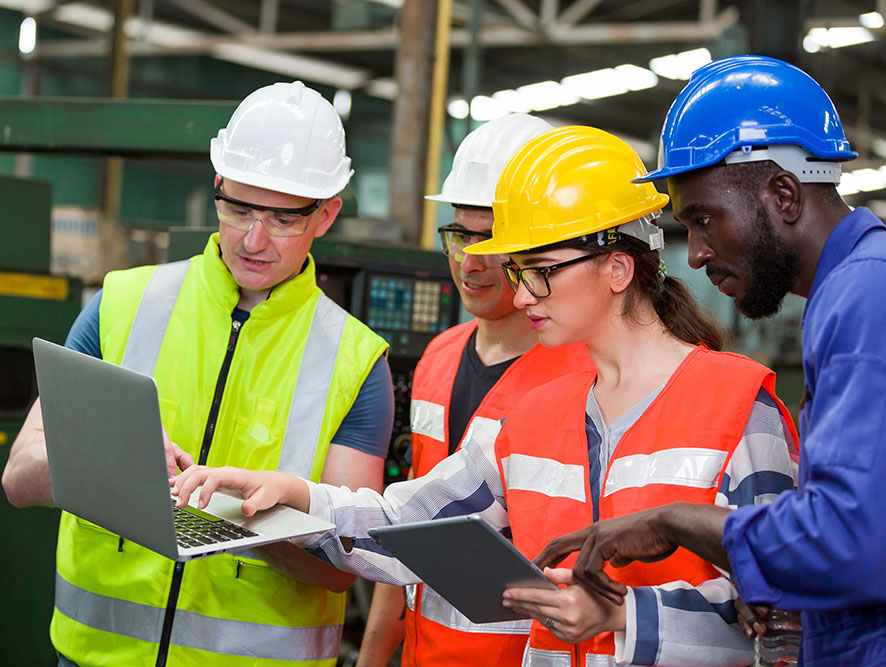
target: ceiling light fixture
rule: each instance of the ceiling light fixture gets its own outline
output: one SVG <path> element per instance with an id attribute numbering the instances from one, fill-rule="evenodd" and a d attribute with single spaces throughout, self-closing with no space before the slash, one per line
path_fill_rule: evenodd
<path id="1" fill-rule="evenodd" d="M 688 80 L 694 71 L 712 61 L 710 51 L 706 48 L 700 48 L 655 58 L 649 61 L 649 69 L 659 76 L 675 80 Z"/>
<path id="2" fill-rule="evenodd" d="M 32 53 L 36 46 L 37 31 L 36 20 L 29 16 L 21 21 L 18 46 L 19 52 L 23 55 L 28 55 Z"/>

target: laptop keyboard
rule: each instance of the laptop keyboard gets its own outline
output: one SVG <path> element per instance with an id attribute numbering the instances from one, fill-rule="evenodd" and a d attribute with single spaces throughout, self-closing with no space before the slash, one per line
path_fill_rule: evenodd
<path id="1" fill-rule="evenodd" d="M 257 535 L 258 534 L 221 518 L 212 515 L 193 507 L 177 508 L 173 500 L 174 521 L 178 546 L 193 547 L 223 542 Z"/>

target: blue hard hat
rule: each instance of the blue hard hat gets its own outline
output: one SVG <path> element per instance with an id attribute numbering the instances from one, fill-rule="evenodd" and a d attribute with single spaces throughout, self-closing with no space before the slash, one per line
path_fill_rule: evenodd
<path id="1" fill-rule="evenodd" d="M 817 82 L 797 67 L 773 58 L 749 55 L 732 57 L 714 61 L 696 70 L 669 110 L 662 129 L 658 169 L 636 180 L 641 182 L 667 177 L 717 164 L 733 151 L 746 147 L 788 144 L 801 146 L 820 159 L 842 161 L 857 158 L 857 153 L 851 150 L 833 102 Z"/>

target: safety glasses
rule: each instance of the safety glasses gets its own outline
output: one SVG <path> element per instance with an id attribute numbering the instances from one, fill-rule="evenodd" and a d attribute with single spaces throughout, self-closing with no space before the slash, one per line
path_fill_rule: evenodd
<path id="1" fill-rule="evenodd" d="M 551 293 L 549 278 L 550 274 L 555 271 L 575 264 L 603 256 L 599 254 L 585 255 L 552 265 L 542 267 L 520 268 L 512 262 L 507 262 L 502 264 L 507 280 L 513 291 L 517 292 L 520 282 L 526 287 L 530 294 L 537 298 L 547 298 Z"/>
<path id="2" fill-rule="evenodd" d="M 460 263 L 464 261 L 466 254 L 463 249 L 467 246 L 484 240 L 492 238 L 492 233 L 486 232 L 469 230 L 461 226 L 450 224 L 438 228 L 442 248 L 445 255 Z M 477 255 L 474 257 L 487 267 L 498 267 L 507 259 L 507 255 Z"/>
<path id="3" fill-rule="evenodd" d="M 220 190 L 223 182 L 221 179 L 215 188 L 214 195 L 217 212 L 221 222 L 241 231 L 248 231 L 256 220 L 260 220 L 269 235 L 279 237 L 297 236 L 303 234 L 307 228 L 310 215 L 318 209 L 324 200 L 318 199 L 307 206 L 296 208 L 284 208 L 263 206 L 238 200 L 227 196 Z"/>

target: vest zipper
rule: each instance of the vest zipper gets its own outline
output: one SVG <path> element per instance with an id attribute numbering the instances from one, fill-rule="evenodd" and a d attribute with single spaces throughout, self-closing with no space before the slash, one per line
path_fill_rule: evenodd
<path id="1" fill-rule="evenodd" d="M 205 465 L 211 444 L 225 386 L 242 322 L 237 320 L 232 320 L 232 326 L 226 353 L 218 377 L 209 414 L 199 457 L 198 464 Z M 166 607 L 156 663 L 156 667 L 165 667 L 166 663 L 174 618 L 184 570 L 185 562 L 177 561 L 175 564 L 168 598 Z"/>
<path id="2" fill-rule="evenodd" d="M 233 319 L 231 332 L 225 356 L 219 374 L 208 418 L 198 462 L 201 465 L 205 465 L 211 444 L 225 386 L 242 322 Z"/>

